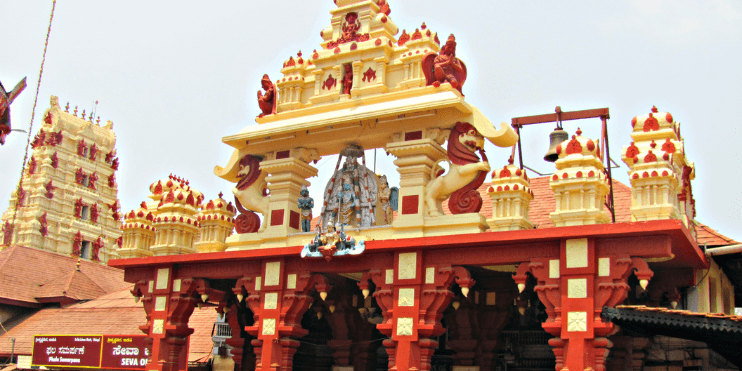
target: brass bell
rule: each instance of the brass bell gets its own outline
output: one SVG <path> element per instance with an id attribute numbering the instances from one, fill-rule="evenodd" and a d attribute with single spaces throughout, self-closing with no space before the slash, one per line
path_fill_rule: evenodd
<path id="1" fill-rule="evenodd" d="M 569 134 L 561 128 L 557 127 L 554 131 L 550 133 L 550 147 L 545 156 L 544 155 L 544 160 L 550 162 L 556 162 L 559 156 L 556 151 L 557 145 L 569 139 Z"/>

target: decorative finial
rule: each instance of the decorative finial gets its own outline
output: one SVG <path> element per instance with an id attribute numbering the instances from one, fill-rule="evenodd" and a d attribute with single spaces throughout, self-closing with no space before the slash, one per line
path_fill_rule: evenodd
<path id="1" fill-rule="evenodd" d="M 297 54 L 298 57 L 302 57 L 302 53 L 300 50 Z"/>
<path id="2" fill-rule="evenodd" d="M 76 117 L 77 117 L 78 108 L 79 107 L 75 106 L 73 115 Z"/>
<path id="3" fill-rule="evenodd" d="M 81 259 L 82 258 L 78 258 L 76 265 L 76 270 L 79 271 L 80 271 Z"/>
<path id="4" fill-rule="evenodd" d="M 576 132 L 577 135 L 580 136 L 581 136 L 582 132 L 580 128 L 578 127 L 577 131 Z"/>
<path id="5" fill-rule="evenodd" d="M 100 122 L 100 116 L 98 116 L 96 121 L 98 125 Z"/>
<path id="6" fill-rule="evenodd" d="M 223 193 L 221 191 L 218 196 L 220 199 L 223 197 Z"/>
<path id="7" fill-rule="evenodd" d="M 70 107 L 69 102 L 67 102 L 65 108 L 65 112 L 69 113 L 69 109 Z"/>
<path id="8" fill-rule="evenodd" d="M 656 106 L 653 106 L 652 108 L 652 112 L 655 113 L 659 112 L 658 111 L 658 108 L 657 110 Z"/>
<path id="9" fill-rule="evenodd" d="M 511 165 L 513 165 L 514 161 L 514 159 L 513 155 L 511 155 L 508 160 L 508 163 Z"/>
<path id="10" fill-rule="evenodd" d="M 85 108 L 82 112 L 82 115 L 83 121 L 86 117 L 86 113 Z"/>
<path id="11" fill-rule="evenodd" d="M 421 26 L 421 29 L 425 30 L 427 27 L 424 21 Z"/>

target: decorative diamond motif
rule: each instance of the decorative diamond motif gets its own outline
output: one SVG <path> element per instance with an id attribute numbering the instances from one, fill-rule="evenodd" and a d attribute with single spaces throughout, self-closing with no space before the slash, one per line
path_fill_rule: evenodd
<path id="1" fill-rule="evenodd" d="M 277 309 L 277 305 L 278 293 L 274 292 L 270 292 L 272 293 L 266 293 L 265 296 L 265 300 L 264 309 Z"/>
<path id="2" fill-rule="evenodd" d="M 153 321 L 152 332 L 154 334 L 162 334 L 164 331 L 164 320 L 162 319 L 156 319 Z"/>
<path id="3" fill-rule="evenodd" d="M 400 290 L 399 288 L 398 306 L 414 306 L 415 289 L 413 288 L 401 288 Z"/>
<path id="4" fill-rule="evenodd" d="M 568 331 L 573 332 L 583 332 L 587 331 L 587 312 L 568 312 Z"/>
<path id="5" fill-rule="evenodd" d="M 275 333 L 276 323 L 276 319 L 272 318 L 268 318 L 270 319 L 264 319 L 263 321 L 262 334 L 265 335 L 274 335 Z"/>
<path id="6" fill-rule="evenodd" d="M 417 252 L 412 252 L 410 253 L 403 253 L 399 254 L 398 279 L 416 279 L 417 263 Z"/>
<path id="7" fill-rule="evenodd" d="M 413 318 L 409 318 L 403 317 L 404 318 L 399 318 L 397 322 L 397 335 L 402 336 L 409 336 L 413 335 Z"/>

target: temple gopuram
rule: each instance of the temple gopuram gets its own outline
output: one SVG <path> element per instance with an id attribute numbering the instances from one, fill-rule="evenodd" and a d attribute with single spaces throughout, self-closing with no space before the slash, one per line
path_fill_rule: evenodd
<path id="1" fill-rule="evenodd" d="M 32 152 L 22 175 L 20 188 L 11 195 L 9 208 L 0 218 L 0 250 L 15 245 L 35 248 L 105 263 L 112 258 L 118 258 L 117 252 L 121 229 L 116 172 L 120 163 L 115 150 L 116 138 L 111 120 L 101 126 L 100 119 L 70 106 L 60 107 L 57 96 L 51 96 L 49 108 L 44 113 L 42 126 L 31 142 Z"/>
<path id="2" fill-rule="evenodd" d="M 109 265 L 125 270 L 125 281 L 135 284 L 131 293 L 144 304 L 147 322 L 140 327 L 152 348 L 147 370 L 182 370 L 180 361 L 193 331 L 187 324 L 195 309 L 215 310 L 213 368 L 228 370 L 479 370 L 649 370 L 648 356 L 654 335 L 680 336 L 685 328 L 731 362 L 739 362 L 741 319 L 734 316 L 734 291 L 727 268 L 719 266 L 699 245 L 692 184 L 696 171 L 685 152 L 679 124 L 671 114 L 653 107 L 633 118 L 631 140 L 623 140 L 622 158 L 629 168 L 630 187 L 612 180 L 609 152 L 607 108 L 516 118 L 497 125 L 466 100 L 466 80 L 477 77 L 456 54 L 456 36 L 422 26 L 399 32 L 386 0 L 336 0 L 329 26 L 320 32 L 322 42 L 310 53 L 299 53 L 282 63 L 280 75 L 264 74 L 257 95 L 257 122 L 222 139 L 235 150 L 213 173 L 235 186 L 205 206 L 202 196 L 177 177 L 152 184 L 152 201 L 126 215 L 123 249 L 132 258 L 109 261 Z M 518 158 L 520 131 L 530 124 L 558 123 L 547 158 L 554 163 L 553 175 L 531 179 Z M 370 169 L 364 154 L 367 149 L 382 149 L 392 156 L 401 180 L 398 188 Z M 599 138 L 584 137 L 580 128 L 568 134 L 560 123 L 579 119 L 600 119 L 602 134 Z M 679 370 L 709 370 L 709 355 L 672 361 L 669 350 L 663 360 Z M 339 156 L 330 179 L 315 179 L 318 159 Z M 501 148 L 491 162 L 484 150 L 485 140 Z M 323 190 L 321 198 L 308 197 L 311 186 Z M 721 345 L 710 340 L 723 335 Z"/>

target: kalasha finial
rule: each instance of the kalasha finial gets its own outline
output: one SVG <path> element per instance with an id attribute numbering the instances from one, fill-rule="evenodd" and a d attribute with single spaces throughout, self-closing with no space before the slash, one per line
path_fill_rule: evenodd
<path id="1" fill-rule="evenodd" d="M 75 106 L 73 115 L 76 117 L 77 117 L 78 108 L 79 107 Z"/>
<path id="2" fill-rule="evenodd" d="M 142 201 L 140 205 L 141 208 L 146 209 L 147 209 L 147 206 L 145 201 Z"/>
<path id="3" fill-rule="evenodd" d="M 67 102 L 65 108 L 65 112 L 69 113 L 69 109 L 70 107 L 69 102 Z"/>
<path id="4" fill-rule="evenodd" d="M 577 131 L 576 132 L 577 135 L 580 136 L 581 136 L 582 132 L 580 128 L 578 127 Z"/>
<path id="5" fill-rule="evenodd" d="M 427 27 L 424 21 L 421 26 L 421 29 L 425 30 Z"/>
<path id="6" fill-rule="evenodd" d="M 508 160 L 508 163 L 511 165 L 515 164 L 514 163 L 514 159 L 513 155 L 511 155 Z"/>
<path id="7" fill-rule="evenodd" d="M 86 112 L 85 108 L 82 112 L 82 118 L 85 119 L 86 117 Z"/>
<path id="8" fill-rule="evenodd" d="M 659 110 L 655 107 L 657 106 L 653 106 L 651 110 L 653 113 L 657 113 L 658 111 Z"/>
<path id="9" fill-rule="evenodd" d="M 297 54 L 298 57 L 302 57 L 302 53 L 300 50 Z"/>
<path id="10" fill-rule="evenodd" d="M 218 195 L 218 196 L 221 200 L 223 198 L 223 194 L 221 191 Z"/>
<path id="11" fill-rule="evenodd" d="M 100 121 L 100 116 L 98 116 L 96 121 L 99 125 Z"/>

